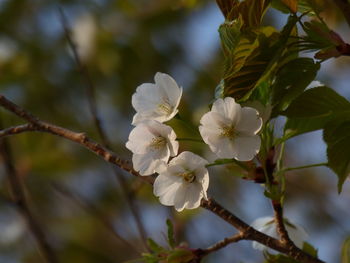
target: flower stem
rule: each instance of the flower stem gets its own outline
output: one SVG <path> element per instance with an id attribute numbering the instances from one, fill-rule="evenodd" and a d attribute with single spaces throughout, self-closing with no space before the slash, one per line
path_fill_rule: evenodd
<path id="1" fill-rule="evenodd" d="M 313 164 L 302 166 L 294 167 L 290 167 L 282 169 L 281 171 L 285 172 L 289 171 L 302 169 L 314 167 L 327 166 L 328 166 L 328 163 L 324 162 L 325 163 L 319 163 Z"/>

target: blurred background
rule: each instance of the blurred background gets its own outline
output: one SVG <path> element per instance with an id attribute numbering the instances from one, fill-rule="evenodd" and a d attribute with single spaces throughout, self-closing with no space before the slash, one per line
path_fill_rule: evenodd
<path id="1" fill-rule="evenodd" d="M 115 0 L 65 0 L 60 1 L 28 0 L 0 0 L 0 92 L 44 120 L 79 132 L 84 131 L 93 139 L 101 141 L 89 110 L 86 83 L 78 69 L 66 39 L 58 10 L 60 6 L 64 11 L 81 59 L 88 70 L 95 87 L 97 104 L 102 124 L 112 142 L 112 149 L 122 158 L 131 160 L 131 153 L 125 148 L 134 112 L 131 105 L 131 96 L 139 84 L 152 81 L 156 71 L 169 73 L 184 89 L 180 110 L 181 116 L 197 125 L 202 114 L 208 110 L 223 69 L 223 61 L 217 29 L 224 19 L 214 1 L 194 0 Z M 205 248 L 234 233 L 235 229 L 202 208 L 180 213 L 161 205 L 153 195 L 151 186 L 128 174 L 123 174 L 128 187 L 126 196 L 118 176 L 107 163 L 81 147 L 63 139 L 42 133 L 27 133 L 12 137 L 9 141 L 14 157 L 14 165 L 25 186 L 31 209 L 43 228 L 60 262 L 113 263 L 122 262 L 139 257 L 140 250 L 145 251 L 140 230 L 160 244 L 166 245 L 166 218 L 172 218 L 177 239 L 193 248 Z M 288 173 L 285 213 L 291 221 L 302 224 L 309 234 L 309 242 L 318 249 L 320 258 L 328 262 L 338 262 L 342 241 L 350 235 L 350 183 L 346 181 L 341 195 L 337 194 L 337 177 L 327 168 L 315 168 Z M 263 187 L 252 182 L 241 180 L 224 167 L 210 168 L 211 177 L 209 194 L 248 223 L 257 218 L 273 214 L 269 201 L 263 195 Z M 3 164 L 0 170 L 0 263 L 44 262 L 34 239 L 14 205 L 7 201 L 9 186 Z M 294 138 L 287 143 L 285 166 L 295 166 L 326 161 L 325 148 L 321 132 L 314 132 Z M 324 62 L 317 79 L 350 100 L 350 58 L 337 58 Z M 242 241 L 210 255 L 203 262 L 263 263 L 262 252 L 251 249 L 251 242 Z M 330 27 L 341 35 L 345 41 L 350 42 L 350 29 L 333 4 L 327 3 L 328 7 L 323 16 Z M 205 145 L 194 143 L 181 143 L 181 150 L 189 149 L 211 160 L 214 158 Z M 267 14 L 265 23 L 281 28 L 288 17 L 271 9 Z M 1 109 L 2 124 L 7 127 L 24 123 L 19 119 Z M 139 216 L 138 226 L 133 213 Z M 281 128 L 282 119 L 275 125 Z M 130 210 L 130 199 L 134 205 Z"/>

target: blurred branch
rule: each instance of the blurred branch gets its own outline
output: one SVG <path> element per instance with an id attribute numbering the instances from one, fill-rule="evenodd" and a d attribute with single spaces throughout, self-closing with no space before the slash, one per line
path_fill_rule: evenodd
<path id="1" fill-rule="evenodd" d="M 87 68 L 82 61 L 80 57 L 78 52 L 77 47 L 71 36 L 71 34 L 66 17 L 62 8 L 59 8 L 60 17 L 67 41 L 72 51 L 78 69 L 83 79 L 86 83 L 86 92 L 90 111 L 95 125 L 97 129 L 99 135 L 102 141 L 102 145 L 107 148 L 111 149 L 111 144 L 107 134 L 102 126 L 102 122 L 100 118 L 96 101 L 95 90 L 95 86 Z M 147 240 L 147 235 L 143 223 L 142 224 L 140 213 L 138 208 L 133 197 L 130 193 L 129 186 L 125 177 L 122 173 L 119 173 L 113 166 L 112 168 L 114 173 L 121 187 L 122 192 L 130 208 L 133 217 L 136 223 L 137 228 L 142 241 L 145 247 L 148 249 Z"/>
<path id="2" fill-rule="evenodd" d="M 139 254 L 140 252 L 137 247 L 129 242 L 118 233 L 109 219 L 105 217 L 97 207 L 90 202 L 89 202 L 79 195 L 75 193 L 73 194 L 70 190 L 63 186 L 62 185 L 54 184 L 54 188 L 58 193 L 74 202 L 82 208 L 90 215 L 91 215 L 103 225 L 117 240 L 123 243 L 128 247 L 130 247 Z"/>
<path id="3" fill-rule="evenodd" d="M 334 2 L 342 13 L 343 13 L 344 17 L 346 20 L 349 26 L 350 26 L 350 4 L 348 0 L 334 0 Z"/>
<path id="4" fill-rule="evenodd" d="M 39 119 L 7 99 L 2 95 L 0 95 L 0 105 L 11 112 L 33 124 L 36 128 L 36 131 L 48 132 L 60 136 L 77 143 L 101 157 L 108 162 L 116 165 L 122 169 L 130 173 L 147 181 L 148 183 L 153 184 L 154 180 L 152 176 L 145 177 L 140 175 L 137 171 L 130 167 L 128 163 L 116 156 L 116 154 L 97 143 L 92 140 L 83 133 L 77 133 L 61 127 L 39 120 Z M 201 200 L 201 206 L 215 214 L 233 226 L 245 235 L 245 240 L 253 240 L 265 245 L 282 253 L 286 254 L 294 259 L 304 263 L 324 263 L 324 262 L 311 256 L 297 247 L 293 244 L 287 244 L 256 230 L 233 214 L 224 208 L 213 199 L 205 200 Z"/>
<path id="5" fill-rule="evenodd" d="M 41 224 L 37 220 L 32 213 L 25 195 L 25 191 L 24 186 L 21 181 L 14 167 L 12 155 L 10 146 L 6 138 L 2 138 L 0 142 L 0 155 L 3 161 L 9 182 L 10 187 L 12 196 L 12 201 L 26 222 L 30 231 L 34 237 L 38 245 L 40 253 L 43 257 L 47 263 L 58 263 L 57 257 L 47 239 L 45 233 Z"/>

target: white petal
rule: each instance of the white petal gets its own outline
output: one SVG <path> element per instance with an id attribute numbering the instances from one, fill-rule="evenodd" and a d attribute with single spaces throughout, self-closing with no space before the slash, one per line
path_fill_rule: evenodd
<path id="1" fill-rule="evenodd" d="M 230 126 L 232 125 L 232 121 L 224 116 L 223 114 L 214 111 L 210 111 L 210 112 L 205 113 L 202 117 L 200 121 L 201 125 L 205 126 L 206 127 L 212 127 L 217 129 L 221 129 L 223 127 Z"/>
<path id="2" fill-rule="evenodd" d="M 274 222 L 274 218 L 270 216 L 266 216 L 268 217 L 261 217 L 257 219 L 252 222 L 251 226 L 256 229 L 260 229 L 266 225 L 266 224 Z"/>
<path id="3" fill-rule="evenodd" d="M 158 196 L 162 196 L 163 195 L 170 191 L 172 188 L 176 186 L 178 188 L 182 183 L 182 178 L 177 176 L 173 176 L 165 173 L 166 174 L 160 174 L 156 179 L 153 186 L 153 191 L 154 195 Z"/>
<path id="4" fill-rule="evenodd" d="M 196 173 L 196 181 L 200 184 L 202 185 L 202 191 L 204 192 L 204 196 L 206 196 L 206 192 L 209 186 L 209 174 L 207 169 L 203 167 L 201 168 L 200 168 L 195 171 Z"/>
<path id="5" fill-rule="evenodd" d="M 296 227 L 294 228 L 290 226 L 286 225 L 286 228 L 291 239 L 299 248 L 302 248 L 303 246 L 304 241 L 308 239 L 308 235 L 304 229 L 304 228 L 299 225 L 293 223 L 293 225 Z"/>
<path id="6" fill-rule="evenodd" d="M 132 99 L 132 105 L 137 112 L 143 112 L 147 111 L 152 110 L 162 101 L 161 99 L 161 95 L 159 91 L 159 88 L 154 84 L 149 83 L 145 83 L 137 87 L 136 91 L 137 92 L 133 94 Z"/>
<path id="7" fill-rule="evenodd" d="M 176 135 L 172 128 L 171 128 L 170 132 L 166 135 L 168 143 L 168 145 L 170 152 L 170 156 L 176 156 L 178 154 L 179 144 L 177 140 L 176 142 Z"/>
<path id="8" fill-rule="evenodd" d="M 142 154 L 147 152 L 147 149 L 150 143 L 155 136 L 150 131 L 146 125 L 145 124 L 141 124 L 137 126 L 130 132 L 128 142 L 126 143 L 126 147 L 131 151 L 138 154 Z"/>
<path id="9" fill-rule="evenodd" d="M 248 161 L 253 159 L 255 155 L 259 152 L 261 143 L 261 138 L 257 135 L 253 135 L 255 136 L 240 136 L 236 138 L 233 142 L 234 146 L 233 146 L 235 153 L 234 158 L 239 161 Z"/>
<path id="10" fill-rule="evenodd" d="M 198 183 L 193 183 L 189 184 L 186 190 L 186 199 L 187 203 L 185 207 L 185 208 L 190 209 L 194 209 L 200 206 L 200 203 L 203 196 L 202 185 Z"/>
<path id="11" fill-rule="evenodd" d="M 157 72 L 155 76 L 155 81 L 156 85 L 160 87 L 160 89 L 165 93 L 163 93 L 172 107 L 177 108 L 179 104 L 181 97 L 182 93 L 182 89 L 178 87 L 177 83 L 175 81 L 170 75 L 163 73 Z"/>
<path id="12" fill-rule="evenodd" d="M 213 145 L 209 145 L 213 152 L 215 152 L 218 157 L 221 158 L 234 158 L 237 154 L 237 150 L 235 147 L 234 141 L 229 139 L 225 137 L 220 137 Z"/>
<path id="13" fill-rule="evenodd" d="M 155 150 L 151 150 L 148 152 L 144 154 L 133 154 L 132 160 L 134 169 L 137 171 L 139 171 L 141 175 L 150 175 L 156 172 L 157 172 L 157 167 L 161 165 L 161 162 L 165 162 L 169 161 L 170 153 L 167 147 L 163 149 Z"/>
<path id="14" fill-rule="evenodd" d="M 184 209 L 188 201 L 187 193 L 188 195 L 187 186 L 183 184 L 178 188 L 178 189 L 175 196 L 174 205 L 176 210 L 180 212 L 181 211 Z"/>
<path id="15" fill-rule="evenodd" d="M 248 107 L 243 107 L 241 111 L 241 117 L 239 121 L 236 125 L 235 127 L 237 131 L 245 133 L 251 135 L 255 134 L 261 129 L 262 125 L 262 120 L 259 116 L 259 115 L 258 111 L 252 108 Z"/>
<path id="16" fill-rule="evenodd" d="M 160 200 L 161 204 L 168 206 L 173 206 L 175 203 L 176 193 L 177 195 L 178 190 L 181 186 L 183 184 L 178 184 L 174 183 L 167 189 L 168 191 L 164 193 L 164 194 L 159 197 L 159 202 Z"/>
<path id="17" fill-rule="evenodd" d="M 150 175 L 156 172 L 156 168 L 158 165 L 160 160 L 156 159 L 151 155 L 153 154 L 133 154 L 132 159 L 134 169 L 140 173 L 142 175 L 147 176 L 145 175 Z"/>
<path id="18" fill-rule="evenodd" d="M 173 162 L 177 164 L 181 164 L 184 168 L 189 170 L 192 171 L 196 170 L 197 168 L 204 167 L 208 162 L 208 161 L 197 155 L 193 153 L 188 151 L 184 151 L 175 158 L 177 159 Z"/>
<path id="19" fill-rule="evenodd" d="M 219 99 L 214 102 L 212 107 L 212 111 L 215 112 L 219 113 L 224 117 L 230 120 L 234 124 L 239 120 L 241 112 L 241 106 L 237 103 L 235 102 L 234 98 L 230 97 L 226 97 L 225 99 Z"/>

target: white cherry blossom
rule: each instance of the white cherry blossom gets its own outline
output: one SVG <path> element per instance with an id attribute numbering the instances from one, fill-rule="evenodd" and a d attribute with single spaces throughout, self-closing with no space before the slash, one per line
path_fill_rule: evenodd
<path id="1" fill-rule="evenodd" d="M 132 162 L 135 170 L 139 172 L 142 175 L 149 175 L 155 173 L 158 166 L 163 162 L 168 162 L 170 156 L 177 156 L 179 144 L 176 140 L 176 135 L 171 127 L 153 120 L 149 120 L 140 123 L 131 131 L 128 142 L 126 143 L 126 147 L 133 152 Z"/>
<path id="2" fill-rule="evenodd" d="M 308 235 L 302 226 L 298 225 L 299 224 L 292 223 L 288 220 L 285 219 L 285 226 L 291 240 L 300 248 L 302 248 L 304 242 L 308 237 Z M 275 238 L 279 238 L 278 235 L 276 228 L 275 219 L 272 217 L 263 217 L 256 219 L 251 225 L 251 226 L 259 231 L 264 233 Z M 268 249 L 266 246 L 254 241 L 252 243 L 253 248 L 256 249 L 260 250 L 264 250 Z"/>
<path id="3" fill-rule="evenodd" d="M 169 162 L 169 164 L 158 170 L 159 174 L 154 183 L 154 194 L 159 197 L 160 202 L 164 205 L 169 206 L 175 206 L 176 211 L 182 211 L 184 208 L 189 209 L 193 209 L 199 207 L 202 198 L 207 198 L 206 194 L 209 184 L 209 176 L 208 171 L 205 166 L 208 162 L 201 157 L 191 152 L 185 151 L 180 154 Z"/>
<path id="4" fill-rule="evenodd" d="M 234 158 L 240 161 L 248 161 L 254 158 L 254 157 L 259 151 L 261 143 L 260 137 L 257 134 L 262 126 L 262 120 L 256 110 L 250 107 L 242 107 L 236 103 L 234 99 L 230 97 L 226 97 L 225 99 L 219 99 L 214 102 L 211 111 L 203 115 L 200 121 L 201 125 L 199 128 L 201 135 L 204 141 L 217 156 L 221 158 Z"/>
<path id="5" fill-rule="evenodd" d="M 136 92 L 132 97 L 132 105 L 136 111 L 136 114 L 134 115 L 132 124 L 135 125 L 140 122 L 144 120 L 156 120 L 160 122 L 165 122 L 171 119 L 176 115 L 178 111 L 178 107 L 182 94 L 182 88 L 179 88 L 177 84 L 173 78 L 167 74 L 158 72 L 155 76 L 155 84 L 151 83 L 145 83 L 137 87 Z"/>

